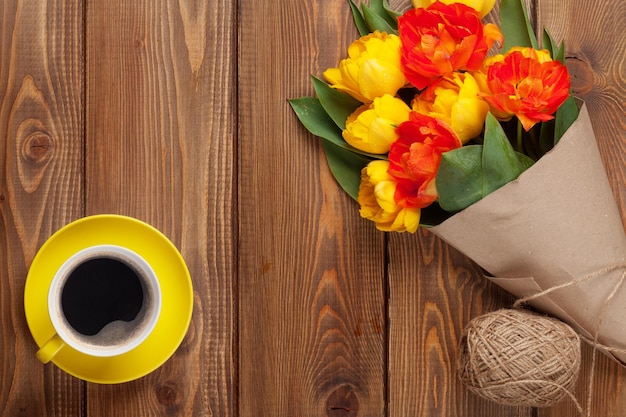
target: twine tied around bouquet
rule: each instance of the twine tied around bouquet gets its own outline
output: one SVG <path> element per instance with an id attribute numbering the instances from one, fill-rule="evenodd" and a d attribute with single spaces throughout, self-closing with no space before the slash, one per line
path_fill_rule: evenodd
<path id="1" fill-rule="evenodd" d="M 591 416 L 591 403 L 596 356 L 598 349 L 619 353 L 626 353 L 626 349 L 617 349 L 598 343 L 598 336 L 608 308 L 615 295 L 626 280 L 626 262 L 603 268 L 570 282 L 553 287 L 516 301 L 511 309 L 498 310 L 473 319 L 466 328 L 460 342 L 458 366 L 459 377 L 471 391 L 494 402 L 507 405 L 541 407 L 552 406 L 567 397 L 571 399 L 580 414 L 585 413 L 572 391 L 578 377 L 581 359 L 580 350 L 580 339 L 592 345 L 593 350 L 587 400 L 587 416 Z M 532 313 L 522 308 L 524 304 L 558 290 L 590 280 L 619 269 L 624 270 L 620 278 L 604 302 L 591 339 L 580 336 L 567 324 L 557 319 Z"/>

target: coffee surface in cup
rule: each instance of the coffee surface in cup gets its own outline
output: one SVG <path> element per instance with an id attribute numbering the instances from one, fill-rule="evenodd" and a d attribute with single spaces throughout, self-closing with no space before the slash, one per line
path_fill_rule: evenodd
<path id="1" fill-rule="evenodd" d="M 101 256 L 88 259 L 80 263 L 68 274 L 67 279 L 62 289 L 61 300 L 62 312 L 68 324 L 79 334 L 85 336 L 96 336 L 105 328 L 109 329 L 114 328 L 127 329 L 123 332 L 127 338 L 133 327 L 124 323 L 141 319 L 142 311 L 146 306 L 146 292 L 139 273 L 132 267 L 123 261 L 110 257 Z M 124 335 L 118 331 L 113 333 L 107 338 L 124 339 Z"/>

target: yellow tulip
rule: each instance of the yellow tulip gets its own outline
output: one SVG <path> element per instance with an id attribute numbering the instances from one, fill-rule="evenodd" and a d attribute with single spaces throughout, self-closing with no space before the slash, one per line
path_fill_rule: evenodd
<path id="1" fill-rule="evenodd" d="M 387 172 L 389 166 L 389 162 L 384 160 L 378 160 L 369 163 L 361 172 L 361 182 L 358 194 L 358 201 L 360 205 L 360 215 L 365 218 L 375 222 L 376 228 L 382 231 L 391 231 L 402 232 L 406 231 L 413 233 L 418 229 L 421 212 L 419 208 L 404 208 L 399 206 L 395 201 L 394 197 L 397 183 Z"/>
<path id="2" fill-rule="evenodd" d="M 495 4 L 495 0 L 438 0 L 445 4 L 458 3 L 462 3 L 476 10 L 479 14 L 481 18 L 485 17 L 491 11 Z M 412 0 L 412 3 L 415 8 L 426 8 L 437 0 Z"/>
<path id="3" fill-rule="evenodd" d="M 349 94 L 363 103 L 369 103 L 375 98 L 386 94 L 395 95 L 399 89 L 407 83 L 402 71 L 400 61 L 400 40 L 398 36 L 383 32 L 375 31 L 353 42 L 348 49 L 348 58 L 341 60 L 337 68 L 328 68 L 323 75 L 332 87 Z"/>
<path id="4" fill-rule="evenodd" d="M 452 75 L 442 78 L 435 84 L 414 99 L 412 105 L 413 110 L 419 113 L 439 119 L 447 123 L 464 144 L 479 135 L 482 130 L 490 105 L 481 97 L 478 83 L 470 73 L 453 73 Z"/>
<path id="5" fill-rule="evenodd" d="M 409 119 L 409 113 L 411 109 L 400 99 L 389 95 L 385 95 L 374 99 L 372 103 L 361 106 L 346 119 L 346 127 L 342 134 L 343 138 L 352 146 L 363 151 L 378 154 L 383 154 L 388 152 L 392 143 L 397 139 L 397 135 L 395 131 L 396 126 Z"/>

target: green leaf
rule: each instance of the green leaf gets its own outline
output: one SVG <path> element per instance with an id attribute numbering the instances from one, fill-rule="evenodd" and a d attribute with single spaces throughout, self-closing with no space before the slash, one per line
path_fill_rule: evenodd
<path id="1" fill-rule="evenodd" d="M 554 143 L 555 145 L 574 122 L 578 118 L 579 112 L 577 104 L 573 96 L 570 95 L 566 101 L 557 109 L 555 116 L 555 124 Z"/>
<path id="2" fill-rule="evenodd" d="M 557 109 L 554 119 L 546 122 L 541 123 L 540 143 L 542 154 L 544 154 L 555 146 L 573 123 L 577 120 L 579 113 L 578 105 L 575 99 L 571 94 L 562 105 Z"/>
<path id="3" fill-rule="evenodd" d="M 370 0 L 370 10 L 384 20 L 388 24 L 391 29 L 397 30 L 397 23 L 396 16 L 392 13 L 390 13 L 390 8 L 386 0 Z"/>
<path id="4" fill-rule="evenodd" d="M 527 11 L 523 0 L 502 0 L 500 6 L 500 15 L 501 23 L 500 28 L 504 37 L 503 51 L 507 51 L 514 46 L 529 47 L 538 48 L 537 39 L 529 20 Z"/>
<path id="5" fill-rule="evenodd" d="M 555 120 L 550 120 L 545 122 L 541 122 L 539 145 L 541 154 L 542 155 L 546 153 L 554 147 L 555 141 Z"/>
<path id="6" fill-rule="evenodd" d="M 384 7 L 383 0 L 370 0 L 369 3 L 369 8 L 374 12 L 382 17 L 383 15 L 388 13 Z M 366 4 L 362 4 L 363 7 Z"/>
<path id="7" fill-rule="evenodd" d="M 452 212 L 463 210 L 516 178 L 533 164 L 532 159 L 520 153 L 514 151 L 503 129 L 494 116 L 489 113 L 486 120 L 484 140 L 484 144 L 466 146 L 444 153 L 437 173 L 436 182 L 440 205 L 444 210 Z"/>
<path id="8" fill-rule="evenodd" d="M 482 161 L 483 173 L 484 177 L 483 182 L 483 197 L 491 193 L 516 178 L 525 170 L 518 158 L 517 154 L 511 145 L 502 127 L 494 116 L 489 112 L 486 117 Z"/>
<path id="9" fill-rule="evenodd" d="M 326 112 L 341 130 L 345 129 L 345 124 L 347 117 L 363 104 L 349 95 L 331 87 L 319 78 L 312 76 L 313 84 L 315 90 L 322 106 Z"/>
<path id="10" fill-rule="evenodd" d="M 397 26 L 397 18 L 403 14 L 404 13 L 393 10 L 387 0 L 383 0 L 382 3 L 383 3 L 383 7 L 387 12 L 396 22 L 396 28 Z"/>
<path id="11" fill-rule="evenodd" d="M 358 7 L 356 3 L 352 0 L 348 0 L 352 13 L 354 21 L 360 36 L 364 36 L 376 30 L 383 31 L 392 34 L 397 34 L 397 18 L 401 13 L 392 10 L 387 0 L 371 0 L 370 5 L 361 4 L 362 12 Z"/>
<path id="12" fill-rule="evenodd" d="M 391 34 L 397 34 L 397 25 L 395 28 L 387 21 L 385 17 L 378 14 L 371 8 L 363 4 L 362 6 L 363 12 L 363 16 L 371 32 L 377 30 Z"/>
<path id="13" fill-rule="evenodd" d="M 535 162 L 535 161 L 526 155 L 522 153 L 516 152 L 516 155 L 519 163 L 522 169 L 521 170 L 520 174 L 530 168 Z"/>
<path id="14" fill-rule="evenodd" d="M 558 52 L 558 47 L 555 51 L 556 45 L 552 37 L 548 31 L 548 30 L 544 28 L 543 32 L 542 41 L 542 45 L 544 49 L 548 50 L 552 59 L 555 59 L 555 57 Z"/>
<path id="15" fill-rule="evenodd" d="M 442 156 L 436 179 L 439 204 L 444 210 L 451 212 L 459 211 L 480 200 L 483 196 L 482 190 L 483 182 L 482 155 L 482 145 L 469 145 L 444 153 Z"/>
<path id="16" fill-rule="evenodd" d="M 565 43 L 563 40 L 559 48 L 555 51 L 553 59 L 565 64 Z"/>
<path id="17" fill-rule="evenodd" d="M 354 21 L 360 36 L 366 36 L 369 32 L 369 28 L 364 18 L 362 13 L 354 2 L 353 0 L 348 0 L 353 16 Z"/>
<path id="18" fill-rule="evenodd" d="M 350 152 L 372 159 L 385 159 L 385 155 L 372 154 L 359 150 L 349 145 L 342 137 L 342 130 L 338 128 L 335 123 L 325 111 L 318 98 L 310 97 L 300 97 L 302 98 L 290 99 L 289 102 L 300 121 L 308 131 L 314 135 L 332 143 Z"/>
<path id="19" fill-rule="evenodd" d="M 542 40 L 543 44 L 543 48 L 548 50 L 552 59 L 556 61 L 559 61 L 563 64 L 565 64 L 565 44 L 563 40 L 559 46 L 546 28 L 544 28 L 543 33 L 543 38 Z"/>
<path id="20" fill-rule="evenodd" d="M 360 176 L 361 170 L 372 160 L 340 147 L 329 141 L 323 141 L 323 144 L 327 160 L 332 174 L 344 191 L 355 200 L 357 199 L 360 182 Z"/>
<path id="21" fill-rule="evenodd" d="M 334 122 L 328 115 L 317 98 L 311 97 L 303 97 L 289 100 L 294 111 L 302 124 L 314 135 L 332 142 L 338 142 L 343 141 L 341 131 Z"/>

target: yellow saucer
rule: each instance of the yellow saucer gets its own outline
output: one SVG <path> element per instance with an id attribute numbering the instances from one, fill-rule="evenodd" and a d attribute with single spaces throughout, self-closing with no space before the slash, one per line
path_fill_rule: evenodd
<path id="1" fill-rule="evenodd" d="M 56 333 L 48 314 L 48 290 L 57 269 L 73 254 L 90 246 L 108 244 L 126 247 L 143 257 L 152 267 L 158 279 L 162 292 L 162 310 L 154 330 L 143 343 L 131 351 L 115 357 L 91 357 L 66 346 L 51 360 L 60 368 L 70 374 L 87 381 L 105 384 L 122 383 L 142 377 L 156 369 L 171 357 L 182 341 L 190 323 L 193 305 L 193 290 L 190 276 L 183 258 L 174 245 L 160 232 L 151 226 L 134 218 L 108 214 L 85 217 L 67 225 L 51 236 L 39 250 L 33 261 L 26 281 L 24 299 L 26 319 L 32 335 L 39 348 Z"/>

